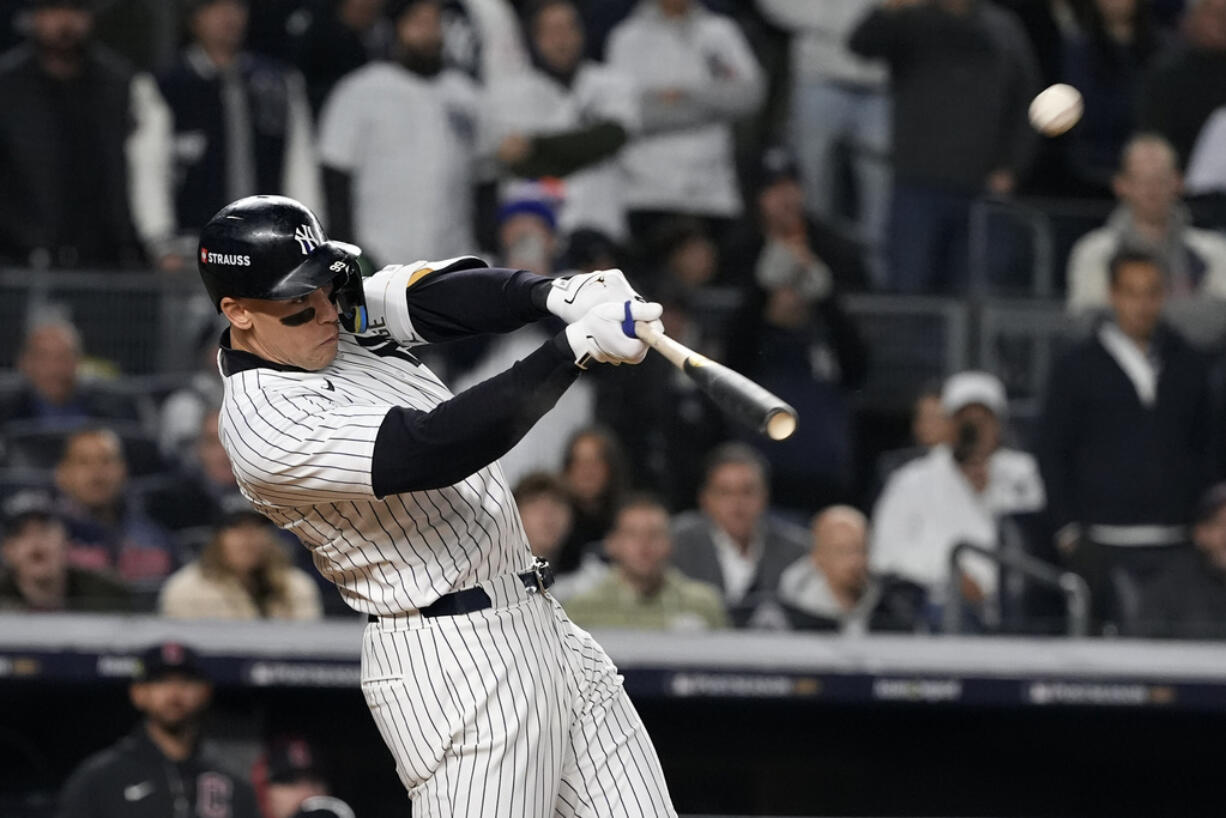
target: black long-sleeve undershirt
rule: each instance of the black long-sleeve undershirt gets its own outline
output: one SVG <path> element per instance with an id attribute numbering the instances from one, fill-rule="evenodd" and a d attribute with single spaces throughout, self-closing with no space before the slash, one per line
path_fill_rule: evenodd
<path id="1" fill-rule="evenodd" d="M 483 334 L 508 332 L 551 315 L 545 306 L 550 279 L 527 271 L 487 267 L 477 258 L 461 260 L 444 269 L 435 271 L 416 282 L 406 290 L 408 308 L 414 327 L 428 342 L 441 342 Z"/>
<path id="2" fill-rule="evenodd" d="M 543 415 L 551 409 L 580 372 L 564 334 L 559 334 L 504 372 L 471 387 L 427 412 L 405 407 L 394 407 L 385 417 L 376 438 L 371 467 L 372 488 L 377 497 L 408 491 L 435 489 L 454 484 L 496 460 L 512 448 Z"/>

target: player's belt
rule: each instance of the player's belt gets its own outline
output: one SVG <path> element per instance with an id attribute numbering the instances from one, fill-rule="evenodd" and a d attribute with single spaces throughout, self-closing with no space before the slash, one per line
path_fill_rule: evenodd
<path id="1" fill-rule="evenodd" d="M 420 609 L 416 613 L 423 617 L 429 618 L 461 615 L 491 608 L 493 604 L 487 591 L 479 586 L 442 595 L 430 605 Z M 554 584 L 554 573 L 548 562 L 540 558 L 536 558 L 531 569 L 516 575 L 530 592 L 543 592 Z M 369 613 L 368 622 L 379 622 L 379 616 Z"/>

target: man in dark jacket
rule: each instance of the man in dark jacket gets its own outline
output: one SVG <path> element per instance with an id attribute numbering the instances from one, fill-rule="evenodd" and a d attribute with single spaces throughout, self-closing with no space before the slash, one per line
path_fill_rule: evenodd
<path id="1" fill-rule="evenodd" d="M 889 0 L 867 16 L 849 39 L 850 49 L 863 57 L 883 59 L 889 64 L 893 83 L 893 156 L 895 180 L 891 210 L 889 277 L 893 288 L 905 292 L 960 288 L 968 272 L 968 221 L 970 205 L 978 195 L 1010 195 L 1031 158 L 1034 136 L 1026 121 L 1027 106 L 1038 88 L 1036 60 L 1023 30 L 1011 13 L 982 0 Z"/>
<path id="2" fill-rule="evenodd" d="M 310 109 L 302 76 L 282 63 L 242 50 L 248 23 L 247 0 L 192 0 L 187 5 L 187 23 L 192 39 L 176 64 L 157 78 L 174 118 L 176 179 L 175 202 L 179 230 L 192 235 L 219 209 L 236 198 L 257 193 L 290 195 L 315 210 L 322 204 L 321 182 L 313 148 Z"/>
<path id="3" fill-rule="evenodd" d="M 1195 550 L 1174 563 L 1159 577 L 1141 600 L 1136 632 L 1141 636 L 1204 639 L 1226 639 L 1226 484 L 1218 484 L 1206 492 L 1200 503 L 1193 532 Z"/>
<path id="4" fill-rule="evenodd" d="M 1110 263 L 1112 316 L 1057 364 L 1050 380 L 1040 430 L 1040 459 L 1058 551 L 1089 581 L 1098 620 L 1126 625 L 1135 612 L 1136 595 L 1186 547 L 1194 504 L 1211 477 L 1213 433 L 1210 416 L 1210 393 L 1206 363 L 1176 334 L 1159 321 L 1166 295 L 1164 272 L 1155 258 L 1132 252 L 1118 254 Z"/>
<path id="5" fill-rule="evenodd" d="M 166 109 L 151 78 L 133 71 L 119 56 L 92 42 L 93 14 L 89 0 L 31 0 L 30 42 L 0 57 L 0 107 L 8 113 L 0 122 L 0 260 L 34 267 L 131 266 L 142 263 L 142 242 L 151 258 L 160 258 L 171 231 L 166 158 L 170 146 Z"/>
<path id="6" fill-rule="evenodd" d="M 145 651 L 130 689 L 131 703 L 145 717 L 135 730 L 115 745 L 85 760 L 72 775 L 62 791 L 58 818 L 249 818 L 260 818 L 254 793 L 249 783 L 228 771 L 200 749 L 201 719 L 210 702 L 212 689 L 193 651 L 179 643 L 165 643 Z"/>
<path id="7" fill-rule="evenodd" d="M 782 573 L 808 550 L 808 536 L 803 527 L 769 516 L 769 470 L 765 459 L 754 449 L 742 443 L 728 443 L 720 446 L 710 455 L 699 497 L 701 512 L 685 512 L 674 520 L 673 564 L 687 576 L 714 585 L 722 591 L 732 624 L 739 627 L 763 624 L 754 619 L 755 612 L 775 600 Z"/>

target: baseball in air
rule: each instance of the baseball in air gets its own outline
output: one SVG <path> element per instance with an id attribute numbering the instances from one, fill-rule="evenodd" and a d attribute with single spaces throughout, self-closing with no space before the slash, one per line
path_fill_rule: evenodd
<path id="1" fill-rule="evenodd" d="M 1029 119 L 1033 127 L 1039 132 L 1051 138 L 1064 133 L 1074 126 L 1082 116 L 1084 106 L 1081 93 L 1070 84 L 1053 84 L 1037 95 L 1029 106 Z"/>

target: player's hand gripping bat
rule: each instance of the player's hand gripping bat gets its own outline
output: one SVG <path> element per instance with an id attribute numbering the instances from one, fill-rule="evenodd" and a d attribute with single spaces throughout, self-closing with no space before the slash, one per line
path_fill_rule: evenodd
<path id="1" fill-rule="evenodd" d="M 791 406 L 755 382 L 721 364 L 710 360 L 641 321 L 633 323 L 635 335 L 657 351 L 684 373 L 726 413 L 776 441 L 784 440 L 793 434 L 797 425 L 797 413 Z"/>

